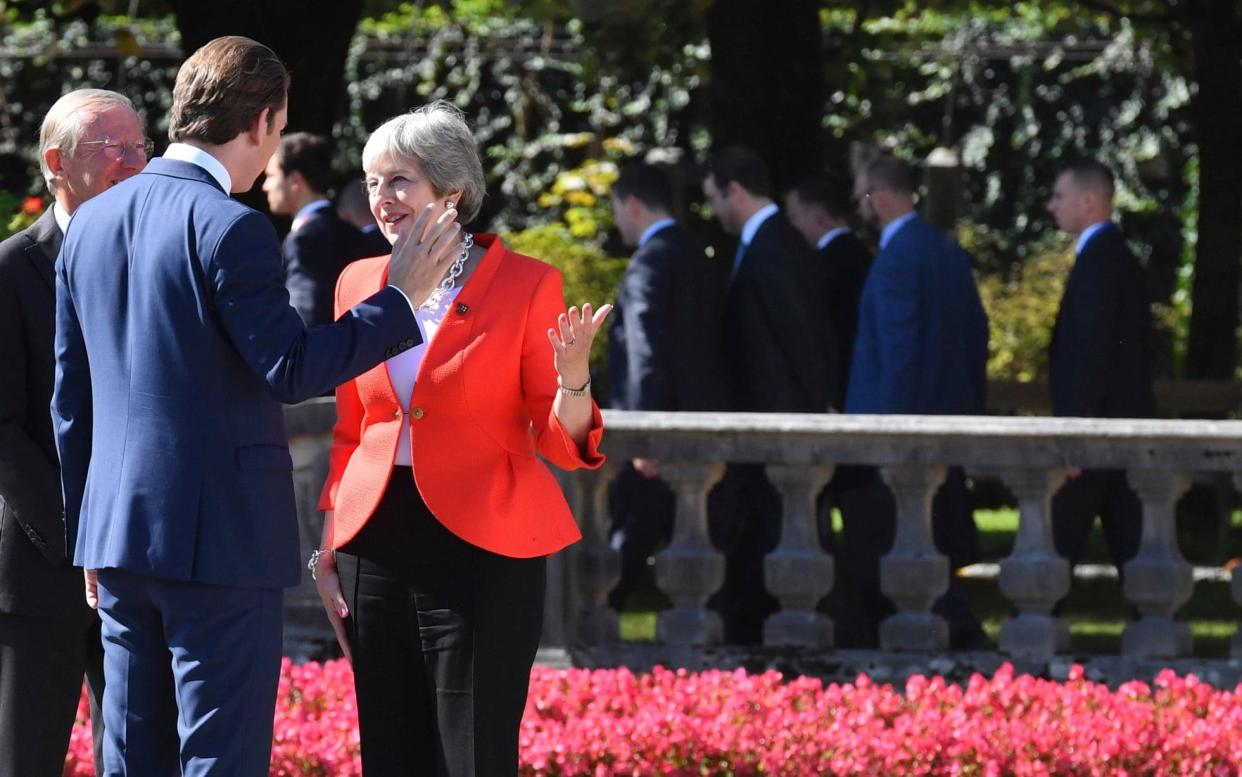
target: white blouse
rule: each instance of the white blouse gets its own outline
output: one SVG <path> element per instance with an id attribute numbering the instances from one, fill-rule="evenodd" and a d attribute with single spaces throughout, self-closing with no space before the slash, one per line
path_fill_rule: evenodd
<path id="1" fill-rule="evenodd" d="M 415 316 L 423 341 L 417 346 L 404 351 L 386 361 L 386 367 L 391 384 L 403 410 L 403 420 L 395 460 L 396 465 L 411 466 L 411 452 L 409 410 L 418 371 L 427 349 L 460 291 L 461 287 L 457 286 L 443 296 L 434 309 L 415 308 Z"/>

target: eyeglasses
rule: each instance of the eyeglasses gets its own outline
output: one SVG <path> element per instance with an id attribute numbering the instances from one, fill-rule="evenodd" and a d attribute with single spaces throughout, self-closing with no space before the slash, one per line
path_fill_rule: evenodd
<path id="1" fill-rule="evenodd" d="M 113 161 L 120 161 L 128 153 L 141 156 L 145 159 L 150 158 L 154 151 L 155 145 L 153 140 L 148 138 L 132 143 L 115 142 L 109 138 L 101 140 L 79 142 L 78 146 L 91 146 L 98 147 L 107 158 Z"/>

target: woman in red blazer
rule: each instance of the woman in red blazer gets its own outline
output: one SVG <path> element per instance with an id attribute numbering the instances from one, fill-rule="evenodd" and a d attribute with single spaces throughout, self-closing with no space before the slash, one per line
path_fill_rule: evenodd
<path id="1" fill-rule="evenodd" d="M 560 273 L 542 262 L 511 252 L 493 235 L 462 236 L 462 251 L 428 300 L 412 300 L 425 344 L 407 349 L 337 389 L 338 417 L 320 509 L 327 512 L 321 548 L 312 558 L 320 594 L 355 675 L 365 777 L 418 774 L 516 775 L 519 726 L 541 630 L 546 556 L 579 539 L 579 532 L 559 487 L 540 457 L 564 469 L 600 466 L 601 415 L 589 395 L 588 353 L 596 331 L 611 307 L 565 311 Z M 439 102 L 388 121 L 371 136 L 362 155 L 372 212 L 397 252 L 436 236 L 449 219 L 465 225 L 477 215 L 484 189 L 482 171 L 471 133 L 456 108 Z M 349 264 L 338 280 L 335 303 L 338 315 L 386 284 L 387 256 Z M 459 239 L 454 224 L 446 239 Z"/>

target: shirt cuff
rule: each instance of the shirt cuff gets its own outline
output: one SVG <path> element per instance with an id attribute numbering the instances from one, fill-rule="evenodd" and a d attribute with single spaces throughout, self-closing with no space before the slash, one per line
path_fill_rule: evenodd
<path id="1" fill-rule="evenodd" d="M 417 314 L 417 308 L 410 300 L 407 294 L 399 287 L 393 284 L 388 284 L 389 287 L 397 290 L 406 301 L 409 306 L 412 313 Z"/>

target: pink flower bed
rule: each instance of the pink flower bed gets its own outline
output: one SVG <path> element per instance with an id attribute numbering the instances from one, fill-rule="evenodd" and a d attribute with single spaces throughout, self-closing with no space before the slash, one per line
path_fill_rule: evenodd
<path id="1" fill-rule="evenodd" d="M 1085 679 L 1077 666 L 1066 683 L 1015 675 L 1007 664 L 990 679 L 976 674 L 964 689 L 937 678 L 912 677 L 902 692 L 860 676 L 854 683 L 825 685 L 816 679 L 798 678 L 785 683 L 779 673 L 655 671 L 641 676 L 625 670 L 558 670 L 535 668 L 521 735 L 521 770 L 524 775 L 811 775 L 834 774 L 967 775 L 1234 775 L 1242 774 L 1242 686 L 1228 693 L 1166 670 L 1151 685 L 1132 681 L 1114 691 Z M 357 722 L 349 665 L 342 661 L 297 666 L 286 661 L 282 667 L 271 772 L 272 777 L 359 777 Z M 91 776 L 90 734 L 83 700 L 64 775 L 71 777 Z"/>

